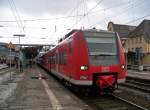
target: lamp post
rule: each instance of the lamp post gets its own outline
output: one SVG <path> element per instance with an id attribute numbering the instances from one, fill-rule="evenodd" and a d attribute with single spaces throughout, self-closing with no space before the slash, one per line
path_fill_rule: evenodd
<path id="1" fill-rule="evenodd" d="M 25 34 L 16 34 L 12 35 L 15 36 L 19 38 L 19 50 L 18 61 L 18 65 L 19 73 L 21 71 L 20 66 L 20 37 L 25 37 Z"/>

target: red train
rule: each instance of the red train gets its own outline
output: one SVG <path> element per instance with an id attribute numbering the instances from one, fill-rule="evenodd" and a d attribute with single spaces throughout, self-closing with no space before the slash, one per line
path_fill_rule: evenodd
<path id="1" fill-rule="evenodd" d="M 6 59 L 6 63 L 9 67 L 11 63 L 11 67 L 12 66 L 16 65 L 17 61 L 16 63 L 16 59 L 15 55 L 8 55 Z"/>
<path id="2" fill-rule="evenodd" d="M 92 29 L 90 30 L 73 30 L 65 36 L 63 40 L 56 46 L 48 52 L 41 57 L 40 58 L 40 65 L 41 65 L 48 70 L 51 71 L 54 75 L 67 82 L 71 85 L 74 86 L 94 88 L 97 88 L 101 90 L 114 90 L 117 84 L 125 81 L 126 75 L 125 63 L 123 49 L 119 38 L 117 34 L 118 33 L 100 30 Z"/>

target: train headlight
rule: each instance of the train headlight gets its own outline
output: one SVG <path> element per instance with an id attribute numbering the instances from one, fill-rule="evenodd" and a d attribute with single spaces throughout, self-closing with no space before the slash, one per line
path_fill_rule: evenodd
<path id="1" fill-rule="evenodd" d="M 82 70 L 87 70 L 88 68 L 88 66 L 84 65 L 79 68 Z"/>
<path id="2" fill-rule="evenodd" d="M 125 69 L 125 65 L 121 65 L 121 69 Z"/>

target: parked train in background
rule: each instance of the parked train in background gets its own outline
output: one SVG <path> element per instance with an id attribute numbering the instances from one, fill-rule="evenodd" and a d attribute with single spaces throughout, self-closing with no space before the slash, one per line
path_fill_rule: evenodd
<path id="1" fill-rule="evenodd" d="M 113 32 L 106 31 L 102 30 L 90 29 L 88 30 L 73 30 L 64 37 L 61 42 L 57 43 L 59 44 L 39 58 L 40 64 L 40 65 L 62 80 L 67 82 L 72 86 L 76 86 L 82 88 L 82 87 L 95 88 L 101 90 L 99 91 L 108 90 L 112 91 L 115 90 L 117 84 L 125 82 L 126 74 L 125 62 L 123 50 L 121 42 L 117 33 Z"/>
<path id="2" fill-rule="evenodd" d="M 12 54 L 7 56 L 6 59 L 6 63 L 8 66 L 12 65 L 10 66 L 15 66 L 17 63 L 17 59 L 15 53 L 12 52 Z"/>

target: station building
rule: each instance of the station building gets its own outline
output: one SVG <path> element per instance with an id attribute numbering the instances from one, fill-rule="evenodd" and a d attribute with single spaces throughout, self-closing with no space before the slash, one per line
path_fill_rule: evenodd
<path id="1" fill-rule="evenodd" d="M 125 52 L 125 53 L 127 60 L 128 65 L 141 65 L 150 66 L 150 20 L 144 20 L 137 26 L 126 25 L 118 24 L 114 24 L 113 22 L 109 22 L 108 25 L 107 29 L 110 31 L 114 31 L 118 33 L 121 39 Z"/>

